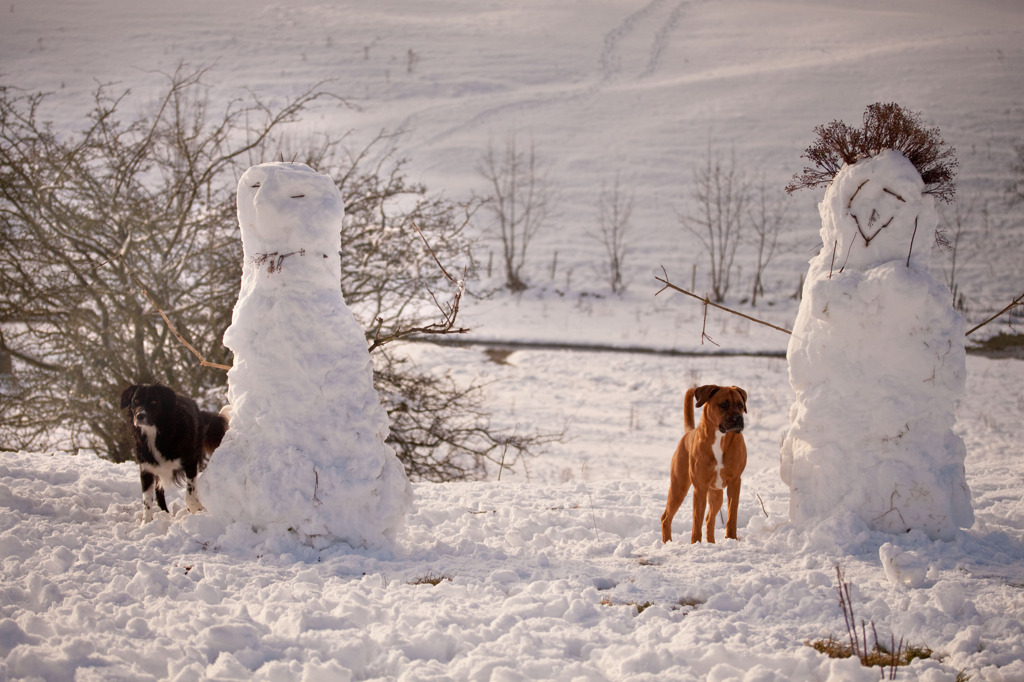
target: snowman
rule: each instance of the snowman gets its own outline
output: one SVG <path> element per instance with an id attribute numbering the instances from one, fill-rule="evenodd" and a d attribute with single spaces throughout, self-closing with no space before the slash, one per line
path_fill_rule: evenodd
<path id="1" fill-rule="evenodd" d="M 319 547 L 339 541 L 367 549 L 392 545 L 413 497 L 402 465 L 386 442 L 389 420 L 374 388 L 372 368 L 363 331 L 341 295 L 340 231 L 344 213 L 342 197 L 332 179 L 302 164 L 270 163 L 251 167 L 238 182 L 237 205 L 244 255 L 240 292 L 224 342 L 235 354 L 227 382 L 231 416 L 230 429 L 200 481 L 200 496 L 209 513 L 228 522 L 241 522 L 255 529 L 274 528 L 291 530 L 304 543 Z"/>
<path id="2" fill-rule="evenodd" d="M 966 447 L 954 430 L 956 401 L 963 395 L 965 379 L 965 321 L 953 308 L 949 290 L 928 272 L 937 220 L 933 199 L 914 165 L 901 152 L 889 149 L 845 166 L 834 176 L 820 205 L 822 248 L 810 264 L 787 355 L 790 380 L 795 396 L 781 452 L 781 476 L 791 490 L 790 515 L 793 525 L 806 527 L 840 515 L 855 515 L 871 529 L 900 534 L 918 529 L 932 538 L 951 539 L 958 528 L 972 526 L 973 515 L 964 467 Z"/>

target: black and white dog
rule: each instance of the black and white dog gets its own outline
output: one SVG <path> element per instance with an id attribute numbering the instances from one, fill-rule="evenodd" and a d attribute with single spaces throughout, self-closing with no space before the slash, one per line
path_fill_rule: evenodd
<path id="1" fill-rule="evenodd" d="M 140 469 L 144 510 L 143 523 L 152 521 L 154 496 L 161 510 L 168 511 L 163 490 L 171 481 L 179 486 L 184 478 L 186 486 L 185 500 L 188 511 L 195 513 L 203 509 L 196 492 L 196 477 L 205 466 L 207 457 L 220 445 L 228 426 L 227 419 L 219 414 L 200 410 L 192 399 L 177 394 L 165 385 L 130 385 L 121 394 L 121 408 L 126 411 L 136 443 L 136 456 Z"/>

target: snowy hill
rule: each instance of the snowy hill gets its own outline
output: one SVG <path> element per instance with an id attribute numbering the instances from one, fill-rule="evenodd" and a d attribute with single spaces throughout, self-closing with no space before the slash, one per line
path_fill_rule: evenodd
<path id="1" fill-rule="evenodd" d="M 47 114 L 80 127 L 96 82 L 116 82 L 132 88 L 140 109 L 179 62 L 211 66 L 212 94 L 225 100 L 247 87 L 265 97 L 298 93 L 324 79 L 353 106 L 325 105 L 304 121 L 312 131 L 352 132 L 352 141 L 369 139 L 382 128 L 408 131 L 399 148 L 429 187 L 456 198 L 487 189 L 475 167 L 490 143 L 500 147 L 510 134 L 535 144 L 558 198 L 557 215 L 532 247 L 526 273 L 534 287 L 605 294 L 608 288 L 595 272 L 603 247 L 585 234 L 594 228 L 599 191 L 618 174 L 634 196 L 634 238 L 624 274 L 646 317 L 660 265 L 686 284 L 696 263 L 703 288 L 704 256 L 679 225 L 677 212 L 690 210 L 689 188 L 709 146 L 727 156 L 734 151 L 744 172 L 778 193 L 800 166 L 814 126 L 839 118 L 857 124 L 866 104 L 892 100 L 921 113 L 958 151 L 960 197 L 975 202 L 975 222 L 980 223 L 980 201 L 989 200 L 994 219 L 1004 219 L 1002 200 L 1013 144 L 1021 141 L 1024 116 L 1024 55 L 1020 4 L 1001 0 L 843 4 L 798 0 L 794 2 L 725 1 L 475 2 L 278 3 L 194 2 L 144 6 L 127 0 L 101 3 L 12 3 L 0 29 L 0 69 L 10 85 L 56 92 Z M 1020 216 L 983 236 L 979 224 L 963 239 L 961 286 L 973 310 L 996 310 L 1020 292 L 1012 279 L 1022 234 Z M 794 293 L 816 245 L 818 195 L 805 191 L 794 196 L 782 254 L 768 267 L 769 298 L 780 305 Z M 507 336 L 499 313 L 465 311 L 482 333 Z M 744 269 L 736 288 L 746 291 L 752 271 L 749 248 L 737 256 Z M 773 321 L 790 322 L 796 309 L 785 309 Z M 526 329 L 545 335 L 542 323 Z M 597 304 L 606 313 L 621 306 Z"/>
<path id="2" fill-rule="evenodd" d="M 142 527 L 137 466 L 41 453 L 0 453 L 0 679 L 93 680 L 306 679 L 875 680 L 880 671 L 817 654 L 803 642 L 846 633 L 836 591 L 835 565 L 845 569 L 859 618 L 936 654 L 899 672 L 897 679 L 954 680 L 961 669 L 974 680 L 1024 680 L 1024 470 L 1020 465 L 1023 362 L 971 356 L 956 431 L 965 443 L 975 525 L 948 542 L 874 532 L 851 520 L 797 533 L 788 523 L 789 491 L 779 478 L 779 446 L 793 398 L 787 376 L 785 334 L 713 313 L 707 331 L 721 347 L 701 346 L 702 310 L 697 302 L 657 290 L 661 265 L 683 285 L 696 265 L 701 288 L 705 256 L 679 225 L 694 176 L 709 147 L 735 157 L 750 176 L 778 189 L 799 169 L 814 126 L 839 118 L 856 124 L 867 103 L 895 100 L 921 113 L 959 151 L 959 196 L 977 207 L 963 246 L 960 280 L 973 321 L 1022 292 L 1019 268 L 1024 221 L 1002 203 L 1012 146 L 1024 137 L 1024 5 L 1010 0 L 833 3 L 802 0 L 487 2 L 176 2 L 13 1 L 0 15 L 0 72 L 6 85 L 53 92 L 44 113 L 59 126 L 81 127 L 95 83 L 115 81 L 133 90 L 132 107 L 142 108 L 180 61 L 207 66 L 215 102 L 252 90 L 267 98 L 295 94 L 324 79 L 352 105 L 316 108 L 302 125 L 368 140 L 382 128 L 407 130 L 399 147 L 419 180 L 456 198 L 485 190 L 475 165 L 486 148 L 514 135 L 534 142 L 559 198 L 556 217 L 534 245 L 526 272 L 532 289 L 464 307 L 473 339 L 636 347 L 653 350 L 770 352 L 774 357 L 680 357 L 543 350 L 518 351 L 498 366 L 476 350 L 413 346 L 407 352 L 421 365 L 495 380 L 490 396 L 497 426 L 567 430 L 567 439 L 521 469 L 484 483 L 415 486 L 416 507 L 394 553 L 308 548 L 291 538 L 186 513 L 178 495 L 169 495 L 175 512 Z M 740 384 L 751 396 L 739 543 L 661 545 L 657 524 L 667 487 L 669 458 L 681 432 L 681 393 L 696 382 Z M 755 313 L 789 328 L 797 311 L 793 295 L 818 244 L 817 192 L 794 195 L 781 253 L 769 267 L 766 299 Z M 612 297 L 596 271 L 602 246 L 591 238 L 599 192 L 618 172 L 635 196 L 627 294 Z M 754 255 L 743 247 L 738 290 L 747 290 Z M 979 222 L 982 204 L 992 213 L 988 233 Z"/>

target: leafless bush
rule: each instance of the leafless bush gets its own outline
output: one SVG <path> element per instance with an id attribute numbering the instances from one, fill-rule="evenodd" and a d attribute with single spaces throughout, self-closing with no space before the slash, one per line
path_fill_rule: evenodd
<path id="1" fill-rule="evenodd" d="M 551 207 L 551 197 L 548 180 L 541 168 L 532 141 L 528 153 L 519 149 L 516 135 L 512 133 L 506 138 L 504 152 L 499 152 L 490 144 L 478 166 L 478 172 L 487 181 L 489 194 L 485 201 L 485 206 L 493 216 L 499 238 L 501 242 L 506 285 L 511 291 L 522 291 L 528 288 L 523 273 L 530 243 L 546 223 Z"/>
<path id="2" fill-rule="evenodd" d="M 219 339 L 230 320 L 231 305 L 223 302 L 236 296 L 241 263 L 233 196 L 235 180 L 253 153 L 311 102 L 331 95 L 315 87 L 274 109 L 260 101 L 232 102 L 216 125 L 208 125 L 201 71 L 180 69 L 168 77 L 167 87 L 151 113 L 126 122 L 119 111 L 129 93 L 116 93 L 111 86 L 98 86 L 85 131 L 77 135 L 62 134 L 40 118 L 45 96 L 5 87 L 0 90 L 0 322 L 14 367 L 0 426 L 5 444 L 54 447 L 53 433 L 66 433 L 62 448 L 90 447 L 118 461 L 130 457 L 130 442 L 117 417 L 120 390 L 129 383 L 161 381 L 199 397 L 224 382 L 222 372 L 200 367 L 152 310 L 133 276 L 142 279 L 151 298 L 174 319 L 183 337 L 217 363 L 229 360 Z"/>
<path id="3" fill-rule="evenodd" d="M 591 237 L 599 241 L 605 249 L 606 259 L 602 270 L 613 294 L 622 293 L 626 287 L 622 276 L 624 262 L 628 252 L 628 242 L 631 235 L 631 215 L 633 204 L 633 193 L 624 193 L 617 173 L 610 190 L 604 185 L 599 198 L 599 216 L 598 233 L 589 233 Z"/>
<path id="4" fill-rule="evenodd" d="M 751 207 L 748 213 L 748 221 L 754 233 L 753 238 L 757 254 L 755 262 L 755 269 L 751 300 L 751 305 L 756 307 L 758 297 L 764 293 L 763 282 L 763 274 L 775 254 L 781 230 L 787 216 L 788 206 L 782 199 L 772 199 L 763 178 L 751 201 Z"/>
<path id="5" fill-rule="evenodd" d="M 402 337 L 407 331 L 432 327 L 438 318 L 438 307 L 447 308 L 443 301 L 458 293 L 457 284 L 450 281 L 444 268 L 451 267 L 453 279 L 465 280 L 476 275 L 477 264 L 473 256 L 473 242 L 466 231 L 479 205 L 478 201 L 456 202 L 431 192 L 422 184 L 408 182 L 404 170 L 409 161 L 398 155 L 396 146 L 402 134 L 383 132 L 354 151 L 341 140 L 331 145 L 321 144 L 306 148 L 299 159 L 335 179 L 345 199 L 345 216 L 341 233 L 342 276 L 341 287 L 347 304 L 378 346 L 384 341 Z M 440 268 L 437 257 L 445 264 Z"/>
<path id="6" fill-rule="evenodd" d="M 749 184 L 743 173 L 736 165 L 735 153 L 731 155 L 728 161 L 723 161 L 720 154 L 709 147 L 704 164 L 694 172 L 694 184 L 691 196 L 696 206 L 692 212 L 678 214 L 680 222 L 687 231 L 698 239 L 707 254 L 710 271 L 710 283 L 714 302 L 723 302 L 730 288 L 736 250 L 741 242 L 744 217 L 750 200 Z"/>
<path id="7" fill-rule="evenodd" d="M 813 167 L 805 167 L 801 173 L 795 175 L 786 189 L 789 193 L 804 188 L 812 188 L 829 184 L 842 167 L 868 157 L 874 156 L 887 149 L 899 151 L 915 166 L 925 183 L 925 193 L 934 195 L 946 203 L 952 202 L 955 196 L 955 177 L 958 164 L 954 149 L 947 146 L 938 128 L 927 128 L 922 125 L 920 113 L 910 111 L 896 103 L 876 103 L 866 107 L 861 128 L 854 128 L 839 120 L 814 128 L 818 140 L 804 151 L 803 157 L 812 162 Z"/>
<path id="8" fill-rule="evenodd" d="M 335 96 L 316 86 L 276 107 L 257 99 L 233 101 L 220 115 L 210 115 L 203 82 L 205 71 L 180 69 L 167 77 L 167 86 L 154 111 L 130 119 L 123 114 L 128 95 L 105 85 L 97 88 L 85 131 L 77 135 L 54 130 L 41 117 L 45 96 L 0 86 L 0 446 L 7 448 L 89 449 L 118 462 L 132 457 L 130 441 L 119 414 L 119 393 L 128 383 L 160 381 L 203 401 L 225 387 L 225 372 L 201 365 L 173 335 L 159 312 L 210 362 L 230 366 L 230 353 L 220 342 L 238 294 L 242 256 L 235 212 L 236 179 L 251 164 L 286 158 L 307 163 L 335 179 L 347 200 L 342 235 L 342 292 L 368 335 L 400 336 L 403 330 L 428 324 L 450 283 L 443 278 L 434 255 L 469 278 L 475 266 L 465 229 L 476 205 L 451 202 L 407 181 L 391 135 L 384 133 L 352 153 L 345 138 L 288 139 L 283 133 L 313 102 Z M 373 354 L 385 407 L 394 416 L 404 411 L 431 416 L 425 427 L 396 417 L 391 434 L 409 471 L 432 479 L 474 477 L 480 468 L 473 458 L 490 452 L 481 442 L 513 437 L 490 427 L 478 391 L 416 374 L 403 375 L 386 347 Z M 430 469 L 438 454 L 423 433 L 445 433 L 460 455 L 440 469 Z M 477 431 L 458 428 L 466 412 L 476 415 Z M 537 441 L 522 437 L 523 450 Z"/>
<path id="9" fill-rule="evenodd" d="M 481 480 L 496 469 L 515 470 L 529 454 L 545 444 L 562 440 L 563 432 L 522 433 L 494 428 L 485 401 L 485 386 L 477 382 L 462 386 L 449 375 L 423 372 L 386 350 L 375 354 L 375 383 L 391 419 L 392 429 L 388 442 L 395 450 L 411 478 L 424 481 Z"/>

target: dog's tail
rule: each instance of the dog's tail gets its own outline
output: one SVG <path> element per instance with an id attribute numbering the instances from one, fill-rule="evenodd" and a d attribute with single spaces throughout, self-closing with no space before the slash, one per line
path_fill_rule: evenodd
<path id="1" fill-rule="evenodd" d="M 691 388 L 686 391 L 684 402 L 684 427 L 686 432 L 693 430 L 695 428 L 694 411 L 694 395 L 697 388 Z"/>
<path id="2" fill-rule="evenodd" d="M 202 444 L 205 457 L 204 460 L 209 458 L 217 447 L 219 447 L 228 428 L 228 419 L 221 414 L 204 411 L 200 411 L 200 423 L 202 438 Z M 205 460 L 202 467 L 205 468 Z"/>

